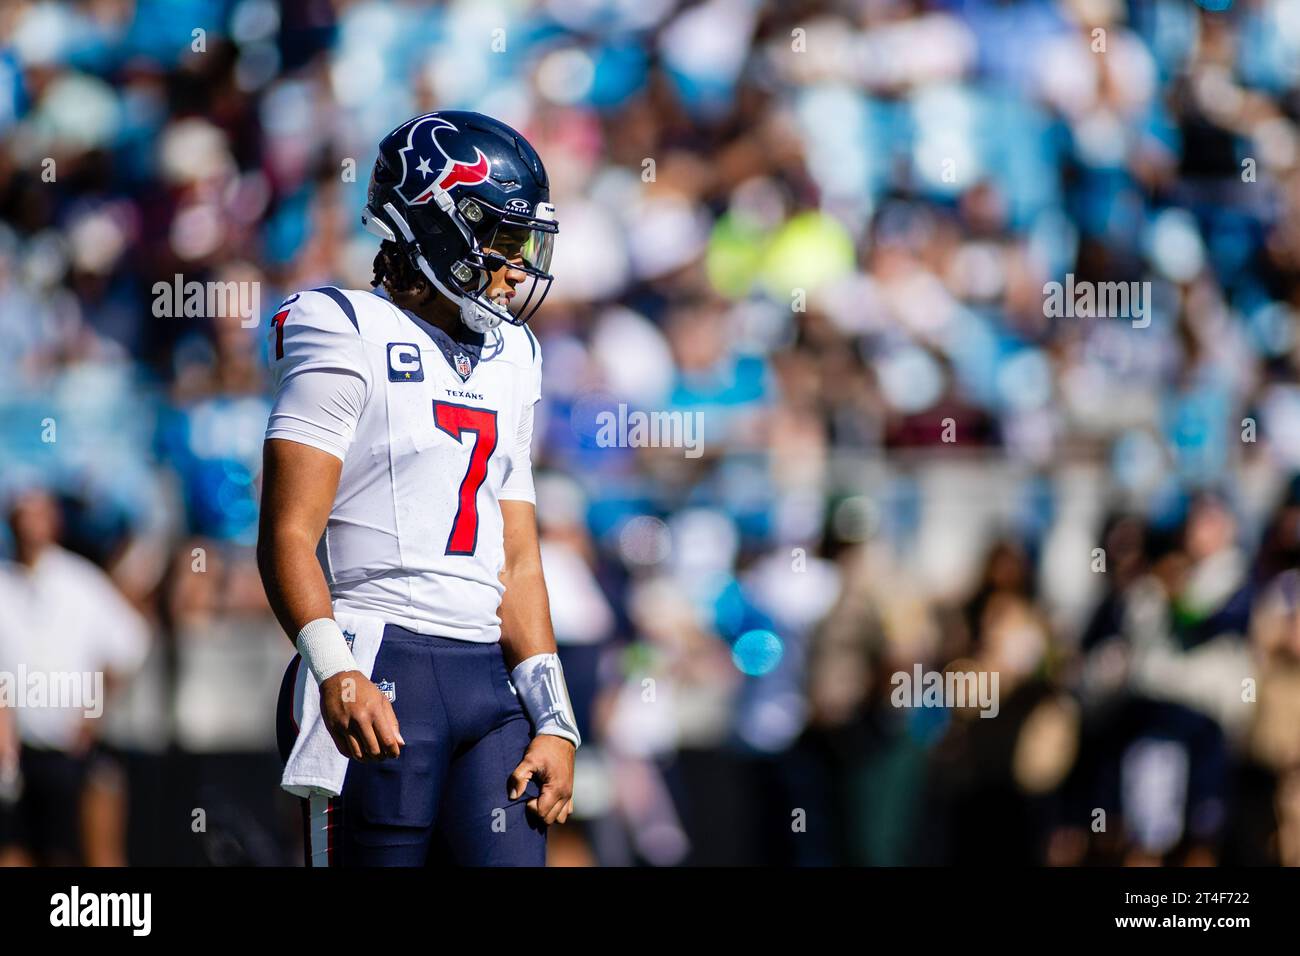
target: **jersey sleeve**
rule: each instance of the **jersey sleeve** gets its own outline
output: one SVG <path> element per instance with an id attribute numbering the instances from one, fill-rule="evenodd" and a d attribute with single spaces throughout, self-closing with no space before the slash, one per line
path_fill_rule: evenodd
<path id="1" fill-rule="evenodd" d="M 535 502 L 534 484 L 531 469 L 531 450 L 533 426 L 533 405 L 528 404 L 521 411 L 517 433 L 510 451 L 509 468 L 498 497 L 504 500 L 518 500 Z"/>
<path id="2" fill-rule="evenodd" d="M 301 292 L 286 299 L 272 319 L 271 338 L 271 366 L 276 389 L 299 372 L 325 369 L 358 375 L 365 383 L 368 395 L 371 385 L 368 364 L 355 310 L 345 294 L 335 289 Z"/>
<path id="3" fill-rule="evenodd" d="M 277 392 L 268 423 L 266 438 L 280 438 L 312 446 L 344 460 L 351 444 L 366 400 L 365 386 L 360 376 L 331 369 L 320 369 L 297 374 L 289 378 Z"/>
<path id="4" fill-rule="evenodd" d="M 532 364 L 531 368 L 532 378 L 529 405 L 534 405 L 541 399 L 542 355 L 540 345 L 536 337 L 525 325 L 524 329 L 532 348 Z"/>
<path id="5" fill-rule="evenodd" d="M 531 331 L 524 326 L 532 348 L 532 363 L 526 372 L 529 377 L 524 390 L 524 398 L 519 416 L 519 426 L 510 455 L 510 467 L 499 495 L 501 499 L 535 502 L 535 493 L 531 465 L 531 450 L 533 435 L 534 409 L 541 396 L 541 349 Z"/>
<path id="6" fill-rule="evenodd" d="M 303 292 L 286 300 L 272 321 L 271 363 L 275 392 L 274 402 L 265 438 L 281 438 L 309 445 L 343 459 L 352 440 L 361 412 L 372 391 L 372 376 L 354 312 L 344 294 L 332 289 L 330 294 L 318 291 Z"/>

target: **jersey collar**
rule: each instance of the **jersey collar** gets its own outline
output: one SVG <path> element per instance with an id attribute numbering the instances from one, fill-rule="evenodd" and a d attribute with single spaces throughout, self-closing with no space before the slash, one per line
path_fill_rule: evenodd
<path id="1" fill-rule="evenodd" d="M 462 324 L 458 326 L 457 333 L 454 337 L 439 327 L 431 324 L 410 310 L 398 306 L 380 289 L 373 292 L 402 313 L 436 345 L 451 369 L 464 381 L 468 380 L 479 362 L 485 340 L 485 333 L 475 332 Z"/>

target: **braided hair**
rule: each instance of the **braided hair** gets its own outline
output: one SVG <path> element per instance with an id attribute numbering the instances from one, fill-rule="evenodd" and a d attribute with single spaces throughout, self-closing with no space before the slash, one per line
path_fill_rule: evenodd
<path id="1" fill-rule="evenodd" d="M 389 296 L 395 303 L 401 301 L 418 305 L 427 302 L 435 291 L 426 278 L 394 242 L 384 240 L 381 244 L 373 263 L 372 287 L 383 286 Z"/>

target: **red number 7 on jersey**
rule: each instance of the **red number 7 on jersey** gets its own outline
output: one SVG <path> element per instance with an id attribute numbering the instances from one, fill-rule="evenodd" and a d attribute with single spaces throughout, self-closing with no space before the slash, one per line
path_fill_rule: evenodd
<path id="1" fill-rule="evenodd" d="M 473 555 L 476 549 L 479 520 L 477 505 L 477 494 L 487 476 L 489 460 L 497 444 L 496 411 L 434 400 L 433 407 L 436 426 L 463 444 L 462 433 L 471 432 L 476 436 L 467 471 L 460 485 L 458 495 L 458 510 L 454 520 L 445 551 L 446 555 Z"/>

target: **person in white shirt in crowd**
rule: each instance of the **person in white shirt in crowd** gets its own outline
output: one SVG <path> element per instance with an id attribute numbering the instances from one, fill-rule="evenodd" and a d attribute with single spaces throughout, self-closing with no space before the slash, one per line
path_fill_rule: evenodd
<path id="1" fill-rule="evenodd" d="M 7 513 L 13 548 L 13 561 L 0 562 L 0 706 L 5 711 L 0 731 L 7 741 L 0 749 L 0 864 L 74 864 L 82 862 L 82 799 L 107 693 L 140 666 L 149 646 L 146 622 L 95 564 L 59 546 L 62 519 L 56 501 L 44 489 L 24 489 L 10 497 Z"/>

